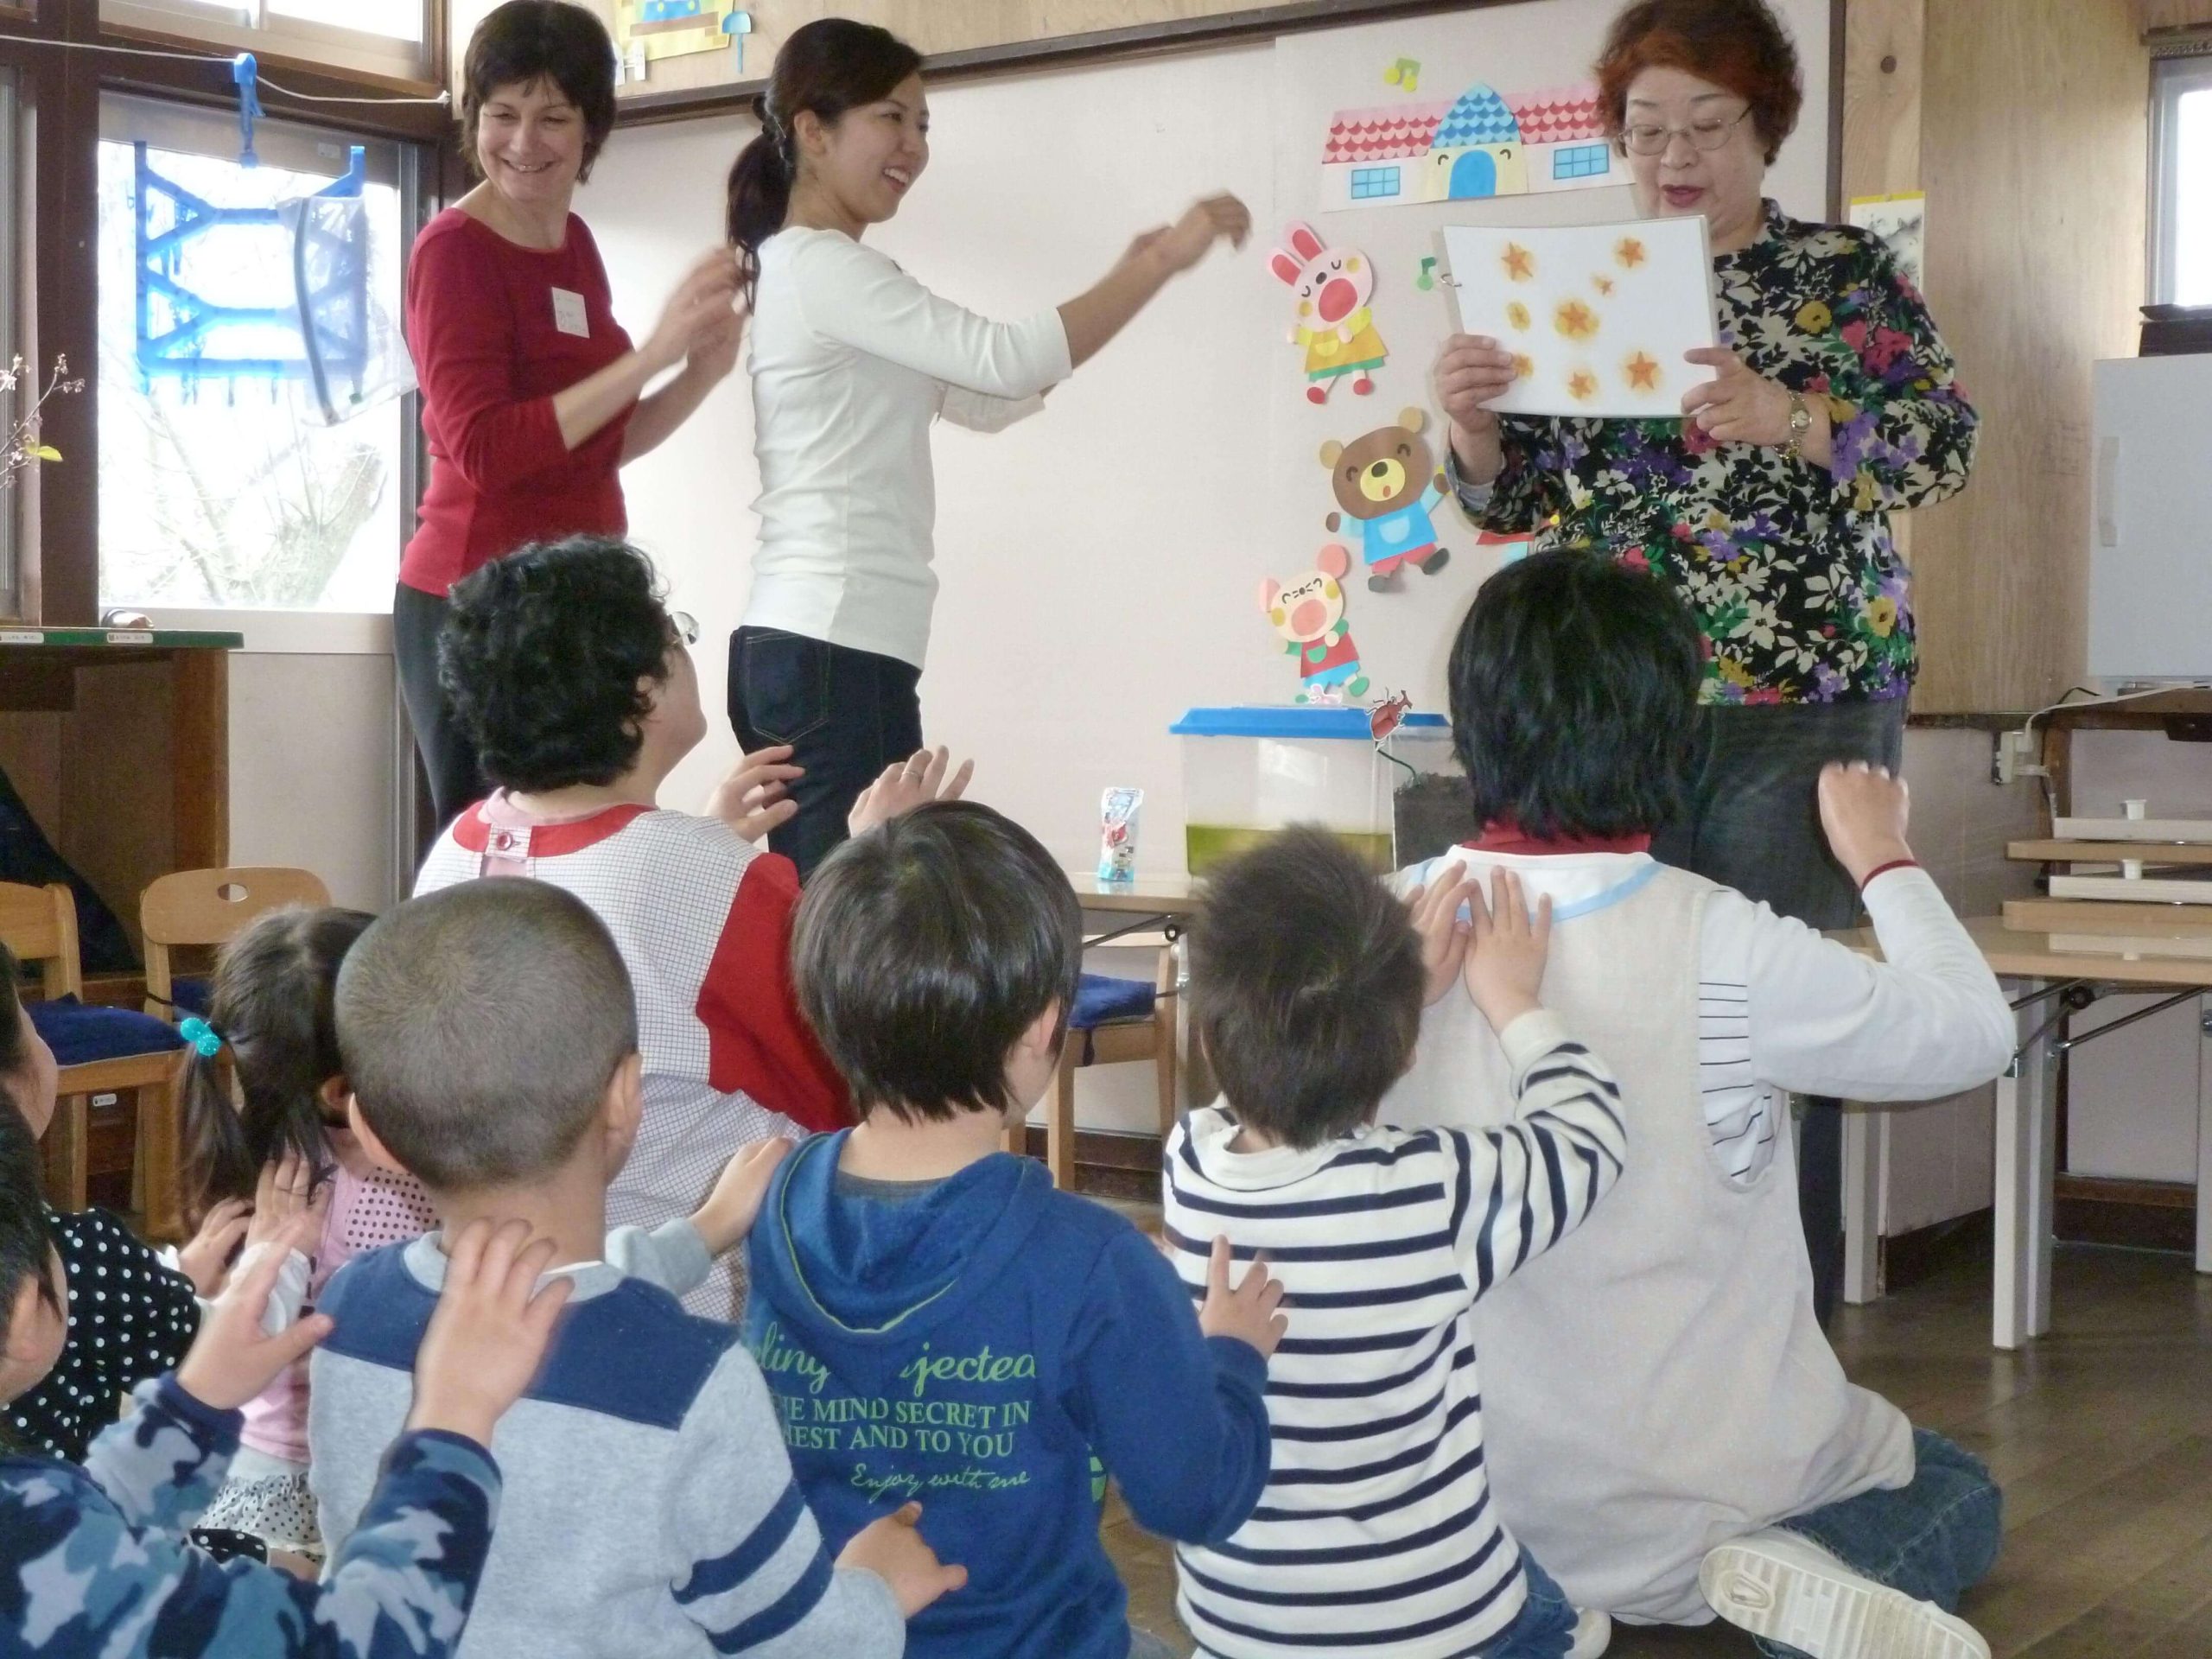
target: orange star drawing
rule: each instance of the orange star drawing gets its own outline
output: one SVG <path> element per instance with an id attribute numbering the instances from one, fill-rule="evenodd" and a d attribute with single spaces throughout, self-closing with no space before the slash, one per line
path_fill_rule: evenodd
<path id="1" fill-rule="evenodd" d="M 1593 337 L 1599 330 L 1599 317 L 1592 308 L 1580 300 L 1567 300 L 1560 304 L 1554 315 L 1554 325 L 1560 334 L 1571 340 L 1586 340 Z"/>
<path id="2" fill-rule="evenodd" d="M 1532 280 L 1535 275 L 1535 264 L 1532 251 L 1509 241 L 1500 259 L 1510 279 L 1522 282 Z"/>
<path id="3" fill-rule="evenodd" d="M 1634 269 L 1646 262 L 1647 255 L 1644 245 L 1638 238 L 1628 237 L 1618 243 L 1614 251 L 1617 261 L 1624 269 Z"/>
<path id="4" fill-rule="evenodd" d="M 1533 378 L 1536 371 L 1533 359 L 1527 354 L 1516 354 L 1512 358 L 1516 378 L 1525 379 Z"/>
<path id="5" fill-rule="evenodd" d="M 1516 300 L 1509 303 L 1506 312 L 1507 320 L 1511 327 L 1517 330 L 1526 330 L 1530 327 L 1531 318 L 1528 307 Z"/>
<path id="6" fill-rule="evenodd" d="M 1626 361 L 1624 371 L 1629 386 L 1633 390 L 1649 391 L 1657 391 L 1661 365 L 1643 351 L 1638 351 Z"/>
<path id="7" fill-rule="evenodd" d="M 1595 376 L 1587 370 L 1578 370 L 1570 376 L 1567 384 L 1568 394 L 1576 400 L 1586 402 L 1594 397 L 1599 391 L 1599 384 Z"/>
<path id="8" fill-rule="evenodd" d="M 1611 296 L 1615 289 L 1615 284 L 1612 279 L 1600 275 L 1592 276 L 1593 287 L 1601 296 Z"/>

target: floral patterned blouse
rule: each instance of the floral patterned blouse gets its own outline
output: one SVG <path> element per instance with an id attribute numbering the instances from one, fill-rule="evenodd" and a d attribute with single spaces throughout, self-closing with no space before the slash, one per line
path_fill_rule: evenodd
<path id="1" fill-rule="evenodd" d="M 1753 372 L 1808 396 L 1827 396 L 1834 420 L 1833 465 L 1825 472 L 1774 447 L 1717 443 L 1682 421 L 1502 416 L 1504 468 L 1491 488 L 1459 485 L 1462 506 L 1486 529 L 1535 532 L 1536 547 L 1594 546 L 1664 576 L 1692 607 L 1709 643 L 1703 702 L 1748 704 L 1895 699 L 1907 695 L 1916 665 L 1906 566 L 1895 550 L 1886 513 L 1942 500 L 1964 486 L 1974 457 L 1978 421 L 1923 302 L 1879 238 L 1858 228 L 1796 222 L 1768 200 L 1763 238 L 1714 262 L 1720 337 Z"/>

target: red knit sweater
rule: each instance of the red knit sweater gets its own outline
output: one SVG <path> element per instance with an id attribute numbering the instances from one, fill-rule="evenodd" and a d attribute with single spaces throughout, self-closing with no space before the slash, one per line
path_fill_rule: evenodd
<path id="1" fill-rule="evenodd" d="M 563 446 L 551 398 L 630 352 L 632 340 L 613 316 L 608 283 L 595 243 L 582 219 L 571 215 L 563 246 L 553 251 L 523 248 L 458 209 L 448 209 L 427 225 L 416 241 L 408 273 L 406 331 L 423 394 L 422 423 L 430 456 L 429 480 L 399 572 L 401 582 L 440 597 L 470 571 L 528 543 L 582 532 L 622 535 L 627 522 L 617 474 L 629 415 L 611 421 L 572 452 Z"/>

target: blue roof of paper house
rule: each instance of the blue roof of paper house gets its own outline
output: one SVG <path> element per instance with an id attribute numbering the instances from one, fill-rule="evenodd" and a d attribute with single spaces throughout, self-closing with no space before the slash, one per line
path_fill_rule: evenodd
<path id="1" fill-rule="evenodd" d="M 1518 121 L 1503 99 L 1487 85 L 1477 84 L 1467 90 L 1452 108 L 1433 137 L 1433 148 L 1440 149 L 1474 145 L 1519 143 L 1521 137 Z"/>

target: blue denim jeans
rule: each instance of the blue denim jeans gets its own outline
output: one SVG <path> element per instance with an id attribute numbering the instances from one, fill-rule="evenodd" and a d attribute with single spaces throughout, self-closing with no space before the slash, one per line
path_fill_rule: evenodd
<path id="1" fill-rule="evenodd" d="M 1562 1659 L 1569 1652 L 1573 1633 L 1580 1614 L 1560 1585 L 1525 1551 L 1521 1560 L 1528 1587 L 1527 1601 L 1512 1625 L 1481 1651 L 1481 1659 Z"/>
<path id="2" fill-rule="evenodd" d="M 1998 1556 L 2002 1534 L 2002 1494 L 1980 1460 L 1932 1429 L 1915 1428 L 1916 1473 L 1904 1489 L 1866 1491 L 1833 1505 L 1783 1521 L 1778 1525 L 1816 1542 L 1855 1570 L 1885 1585 L 1955 1612 L 1964 1592 L 1986 1576 Z M 1800 1650 L 1761 1637 L 1756 1644 L 1772 1659 L 1805 1659 Z"/>
<path id="3" fill-rule="evenodd" d="M 728 689 L 728 714 L 741 745 L 748 753 L 768 745 L 788 744 L 805 774 L 789 789 L 799 811 L 769 836 L 770 849 L 793 859 L 802 880 L 847 836 L 846 820 L 858 797 L 894 759 L 903 760 L 922 747 L 918 667 L 896 659 L 777 630 L 744 627 L 732 636 Z"/>
<path id="4" fill-rule="evenodd" d="M 1653 856 L 1766 902 L 1778 913 L 1824 930 L 1852 926 L 1859 917 L 1858 890 L 1829 850 L 1819 821 L 1815 787 L 1821 770 L 1831 760 L 1866 760 L 1897 770 L 1901 765 L 1906 702 L 1892 701 L 1700 708 L 1705 753 L 1687 779 L 1685 817 L 1654 836 Z M 1800 1130 L 1799 1204 L 1813 1274 L 1816 1316 L 1825 1328 L 1840 1295 L 1843 1263 L 1841 1115 L 1834 1100 L 1809 1097 Z"/>

